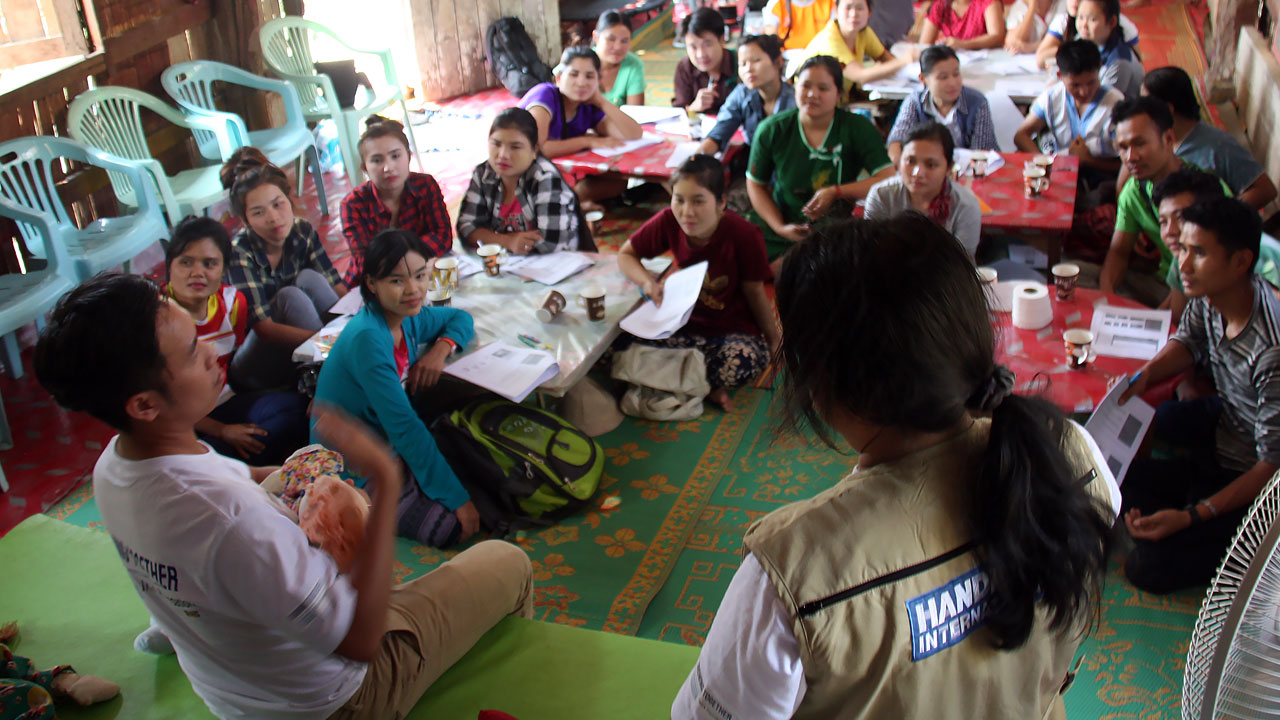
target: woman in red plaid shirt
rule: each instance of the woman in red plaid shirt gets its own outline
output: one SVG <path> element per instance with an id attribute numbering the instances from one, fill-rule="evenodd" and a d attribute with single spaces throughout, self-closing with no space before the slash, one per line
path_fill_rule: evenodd
<path id="1" fill-rule="evenodd" d="M 344 198 L 341 210 L 343 230 L 351 251 L 351 262 L 344 277 L 348 287 L 356 287 L 365 251 L 370 241 L 381 231 L 394 228 L 408 230 L 420 238 L 435 258 L 452 250 L 453 237 L 450 219 L 439 185 L 430 174 L 410 172 L 410 145 L 402 123 L 375 115 L 367 121 L 366 129 L 358 144 L 363 169 L 370 179 Z"/>

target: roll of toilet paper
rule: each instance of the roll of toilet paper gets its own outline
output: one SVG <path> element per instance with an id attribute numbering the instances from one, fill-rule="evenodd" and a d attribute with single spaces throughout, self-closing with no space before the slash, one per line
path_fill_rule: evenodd
<path id="1" fill-rule="evenodd" d="M 1018 283 L 1013 292 L 1012 313 L 1012 323 L 1016 328 L 1028 330 L 1038 330 L 1050 324 L 1053 316 L 1052 306 L 1047 288 L 1044 284 L 1032 282 Z"/>

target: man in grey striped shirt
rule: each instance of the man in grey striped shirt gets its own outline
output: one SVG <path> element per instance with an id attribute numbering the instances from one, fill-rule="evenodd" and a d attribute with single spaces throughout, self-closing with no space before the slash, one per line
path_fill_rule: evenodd
<path id="1" fill-rule="evenodd" d="M 1219 395 L 1187 401 L 1170 400 L 1157 409 L 1153 432 L 1172 446 L 1189 450 L 1190 457 L 1171 460 L 1135 460 L 1122 487 L 1124 520 L 1137 545 L 1124 564 L 1127 578 L 1140 589 L 1159 594 L 1209 582 L 1247 509 L 1280 465 L 1280 301 L 1254 272 L 1262 226 L 1255 210 L 1235 199 L 1217 198 L 1200 201 L 1182 212 L 1181 246 L 1175 256 L 1188 300 L 1178 331 L 1123 394 L 1122 401 L 1192 368 L 1197 361 L 1210 367 Z"/>

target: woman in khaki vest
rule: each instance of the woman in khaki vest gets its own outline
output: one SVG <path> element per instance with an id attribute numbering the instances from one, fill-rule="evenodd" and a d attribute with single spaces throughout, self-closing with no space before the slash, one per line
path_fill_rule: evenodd
<path id="1" fill-rule="evenodd" d="M 795 245 L 776 283 L 786 381 L 782 393 L 791 431 L 807 425 L 827 446 L 856 449 L 859 463 L 851 474 L 817 497 L 781 508 L 756 523 L 744 537 L 745 557 L 724 598 L 697 663 L 671 709 L 674 718 L 1065 718 L 1061 697 L 1076 649 L 1093 616 L 1120 494 L 1101 454 L 1083 430 L 1044 400 L 1011 394 L 1013 374 L 994 363 L 994 338 L 983 289 L 965 250 L 950 234 L 922 215 L 910 213 L 885 221 L 847 221 Z"/>

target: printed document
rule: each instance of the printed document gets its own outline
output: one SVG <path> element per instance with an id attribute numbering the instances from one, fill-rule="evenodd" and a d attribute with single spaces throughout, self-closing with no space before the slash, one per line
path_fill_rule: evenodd
<path id="1" fill-rule="evenodd" d="M 537 387 L 555 377 L 559 372 L 559 368 L 552 354 L 539 349 L 516 347 L 499 342 L 494 342 L 459 358 L 446 366 L 444 372 L 489 390 L 513 402 L 520 403 Z"/>
<path id="2" fill-rule="evenodd" d="M 707 269 L 708 264 L 704 261 L 678 271 L 669 276 L 663 284 L 663 297 L 661 306 L 655 305 L 652 300 L 646 300 L 642 305 L 621 321 L 620 327 L 638 337 L 654 340 L 667 338 L 686 324 L 699 297 Z"/>
<path id="3" fill-rule="evenodd" d="M 1090 329 L 1094 336 L 1093 348 L 1099 355 L 1146 360 L 1151 360 L 1167 341 L 1171 326 L 1171 310 L 1154 310 L 1118 307 L 1103 304 L 1095 308 Z"/>
<path id="4" fill-rule="evenodd" d="M 624 142 L 621 146 L 610 148 L 600 148 L 592 149 L 591 152 L 606 158 L 625 154 L 645 147 L 663 142 L 666 137 L 653 133 L 645 132 L 639 139 Z"/>
<path id="5" fill-rule="evenodd" d="M 1085 428 L 1095 440 L 1118 484 L 1122 483 L 1124 477 L 1154 417 L 1154 409 L 1139 397 L 1133 397 L 1120 406 L 1117 400 L 1127 387 L 1127 382 L 1123 379 L 1109 391 L 1086 422 Z"/>
<path id="6" fill-rule="evenodd" d="M 545 254 L 511 258 L 504 268 L 512 274 L 547 285 L 556 285 L 574 274 L 592 266 L 594 261 L 576 252 L 563 251 Z"/>

